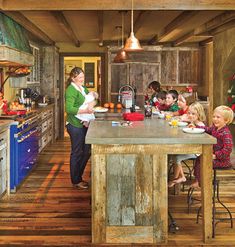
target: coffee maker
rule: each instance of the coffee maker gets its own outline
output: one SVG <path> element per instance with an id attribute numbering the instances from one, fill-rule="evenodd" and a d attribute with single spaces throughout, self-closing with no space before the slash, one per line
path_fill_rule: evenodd
<path id="1" fill-rule="evenodd" d="M 20 99 L 19 97 L 20 104 L 24 104 L 25 108 L 28 110 L 30 110 L 31 106 L 31 89 L 29 88 L 21 88 L 20 91 Z"/>

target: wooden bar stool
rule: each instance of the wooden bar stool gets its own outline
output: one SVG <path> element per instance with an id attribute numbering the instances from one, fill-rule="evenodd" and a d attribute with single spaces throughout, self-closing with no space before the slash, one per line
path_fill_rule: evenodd
<path id="1" fill-rule="evenodd" d="M 234 168 L 232 167 L 222 167 L 218 168 L 214 168 L 213 170 L 214 172 L 213 181 L 213 188 L 212 207 L 212 235 L 213 239 L 215 236 L 215 232 L 216 224 L 220 222 L 226 221 L 230 221 L 231 228 L 233 228 L 233 219 L 232 215 L 230 211 L 221 200 L 219 192 L 220 192 L 219 188 L 220 180 L 217 175 L 218 170 L 219 171 L 226 170 L 234 170 Z M 217 211 L 216 210 L 216 203 L 221 205 L 224 210 L 219 212 Z M 203 216 L 200 214 L 201 210 L 201 205 L 198 209 L 197 214 L 197 224 L 199 221 L 199 217 Z M 229 216 L 227 217 L 222 217 L 216 218 L 216 214 L 220 214 L 218 213 L 225 213 Z"/>

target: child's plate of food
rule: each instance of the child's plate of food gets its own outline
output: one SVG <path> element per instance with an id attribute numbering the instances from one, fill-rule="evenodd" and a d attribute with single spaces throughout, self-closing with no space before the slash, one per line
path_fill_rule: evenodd
<path id="1" fill-rule="evenodd" d="M 183 130 L 182 128 L 183 132 L 191 134 L 200 134 L 205 132 L 205 129 L 197 128 L 183 128 Z"/>
<path id="2" fill-rule="evenodd" d="M 179 121 L 178 124 L 179 127 L 184 127 L 188 125 L 188 123 L 183 121 Z"/>
<path id="3" fill-rule="evenodd" d="M 109 111 L 107 110 L 109 109 L 104 107 L 98 106 L 96 107 L 94 107 L 94 111 L 98 113 L 101 113 Z"/>

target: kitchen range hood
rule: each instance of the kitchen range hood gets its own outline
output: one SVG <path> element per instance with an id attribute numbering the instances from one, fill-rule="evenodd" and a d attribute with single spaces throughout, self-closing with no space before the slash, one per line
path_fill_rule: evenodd
<path id="1" fill-rule="evenodd" d="M 23 27 L 7 16 L 0 12 L 0 66 L 32 66 L 34 62 L 34 60 L 29 42 L 26 35 L 26 31 Z"/>

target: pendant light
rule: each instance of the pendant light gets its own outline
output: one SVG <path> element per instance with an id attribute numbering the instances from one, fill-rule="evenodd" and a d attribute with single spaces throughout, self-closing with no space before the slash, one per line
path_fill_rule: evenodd
<path id="1" fill-rule="evenodd" d="M 132 0 L 131 17 L 131 32 L 129 37 L 126 41 L 124 48 L 125 51 L 129 52 L 138 51 L 142 51 L 143 49 L 140 45 L 139 41 L 135 36 L 133 30 L 133 0 Z"/>
<path id="2" fill-rule="evenodd" d="M 123 46 L 124 28 L 124 11 L 122 11 L 122 30 L 121 28 L 122 34 L 122 38 L 121 49 L 119 50 L 118 51 L 114 59 L 114 62 L 117 63 L 124 63 L 127 59 L 128 61 L 129 57 L 125 50 L 123 48 L 124 44 Z"/>

